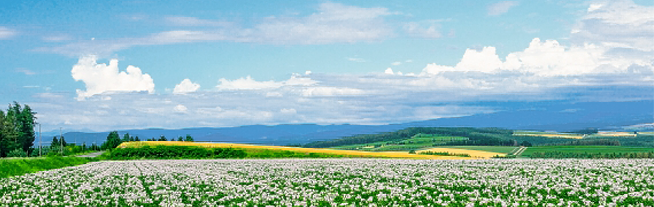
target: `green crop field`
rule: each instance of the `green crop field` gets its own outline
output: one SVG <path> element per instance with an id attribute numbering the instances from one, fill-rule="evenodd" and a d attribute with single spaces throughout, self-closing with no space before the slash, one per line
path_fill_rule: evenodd
<path id="1" fill-rule="evenodd" d="M 448 142 L 455 141 L 464 141 L 470 139 L 466 137 L 454 136 L 439 136 L 427 134 L 417 134 L 411 138 L 399 141 L 393 141 L 377 142 L 362 144 L 349 145 L 333 147 L 333 148 L 338 149 L 356 150 L 373 151 L 402 151 L 415 150 L 429 148 L 436 146 L 442 145 Z"/>
<path id="2" fill-rule="evenodd" d="M 450 148 L 467 149 L 472 150 L 476 150 L 492 152 L 503 153 L 509 153 L 515 149 L 516 149 L 516 147 L 510 146 L 444 146 L 442 147 Z"/>
<path id="3" fill-rule="evenodd" d="M 542 147 L 530 147 L 521 155 L 524 157 L 528 157 L 534 153 L 560 152 L 569 153 L 633 153 L 654 152 L 654 148 L 642 147 L 635 147 L 613 146 L 546 146 Z"/>

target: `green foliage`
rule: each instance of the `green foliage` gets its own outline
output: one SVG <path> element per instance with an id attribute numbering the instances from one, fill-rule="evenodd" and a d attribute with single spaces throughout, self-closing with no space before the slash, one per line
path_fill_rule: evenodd
<path id="1" fill-rule="evenodd" d="M 7 157 L 27 157 L 27 153 L 20 148 L 17 148 L 7 153 Z"/>
<path id="2" fill-rule="evenodd" d="M 185 141 L 189 142 L 193 142 L 194 140 L 192 136 L 191 138 L 191 136 L 187 134 L 184 140 Z"/>
<path id="3" fill-rule="evenodd" d="M 111 151 L 107 158 L 116 160 L 135 159 L 196 159 L 219 158 L 242 158 L 246 157 L 246 153 L 243 150 L 230 148 L 205 148 L 185 146 L 157 146 L 153 147 L 147 146 L 139 148 L 118 148 Z"/>
<path id="4" fill-rule="evenodd" d="M 69 157 L 50 157 L 46 158 L 33 158 L 11 159 L 0 159 L 0 178 L 4 178 L 12 176 L 17 176 L 29 173 L 60 168 L 64 167 L 84 164 L 96 160 L 94 159 L 87 158 Z"/>
<path id="5" fill-rule="evenodd" d="M 411 150 L 410 149 L 409 154 L 416 154 L 416 151 L 415 150 Z M 422 153 L 421 152 L 421 154 L 422 154 Z"/>
<path id="6" fill-rule="evenodd" d="M 584 139 L 580 140 L 576 140 L 564 142 L 556 143 L 549 143 L 543 144 L 540 146 L 594 146 L 621 146 L 621 144 L 619 140 L 613 139 Z"/>
<path id="7" fill-rule="evenodd" d="M 0 157 L 6 157 L 8 153 L 17 149 L 21 149 L 22 151 L 29 152 L 35 139 L 34 125 L 36 124 L 35 112 L 27 105 L 22 106 L 15 101 L 12 105 L 10 103 L 6 113 L 0 109 Z"/>
<path id="8" fill-rule="evenodd" d="M 106 150 L 114 149 L 122 143 L 122 141 L 117 131 L 111 131 L 107 137 L 107 140 L 102 144 L 101 149 Z"/>

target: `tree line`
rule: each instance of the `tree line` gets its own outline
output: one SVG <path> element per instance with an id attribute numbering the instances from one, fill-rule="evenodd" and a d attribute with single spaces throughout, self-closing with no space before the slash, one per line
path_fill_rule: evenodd
<path id="1" fill-rule="evenodd" d="M 142 141 L 142 140 L 137 136 L 132 136 L 128 133 L 125 133 L 121 139 L 119 134 L 117 131 L 113 131 L 108 134 L 106 141 L 100 146 L 100 149 L 105 150 L 109 150 L 113 149 L 117 147 L 121 144 L 125 142 L 140 141 Z M 158 139 L 153 137 L 153 138 L 148 139 L 144 140 L 143 141 L 182 141 L 193 142 L 194 140 L 192 136 L 188 135 L 184 137 L 180 136 L 176 139 L 172 138 L 170 140 L 168 139 L 163 135 L 161 135 Z"/>
<path id="2" fill-rule="evenodd" d="M 32 148 L 35 137 L 34 127 L 36 123 L 36 112 L 32 111 L 31 107 L 28 105 L 21 106 L 19 103 L 15 102 L 12 105 L 11 103 L 6 111 L 0 110 L 0 157 L 14 156 L 18 156 L 30 154 L 34 149 Z"/>

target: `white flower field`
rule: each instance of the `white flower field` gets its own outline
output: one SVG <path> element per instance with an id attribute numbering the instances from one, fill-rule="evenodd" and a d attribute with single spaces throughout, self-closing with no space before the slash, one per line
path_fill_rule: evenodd
<path id="1" fill-rule="evenodd" d="M 470 160 L 412 160 L 390 159 L 268 159 L 264 160 L 172 160 L 150 161 L 97 162 L 69 168 L 47 171 L 16 177 L 0 179 L 0 205 L 5 206 L 536 206 L 654 206 L 654 160 L 644 159 L 590 160 L 518 160 L 514 159 Z"/>

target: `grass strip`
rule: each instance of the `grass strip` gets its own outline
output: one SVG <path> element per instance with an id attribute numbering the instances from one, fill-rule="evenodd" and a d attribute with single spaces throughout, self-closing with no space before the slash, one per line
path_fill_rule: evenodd
<path id="1" fill-rule="evenodd" d="M 68 157 L 47 157 L 45 158 L 20 158 L 4 159 L 0 159 L 0 178 L 4 178 L 14 176 L 18 176 L 30 173 L 72 166 L 84 164 L 97 160 L 92 158 Z"/>

